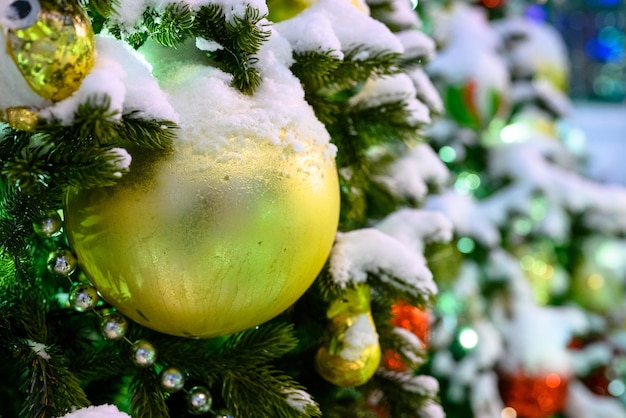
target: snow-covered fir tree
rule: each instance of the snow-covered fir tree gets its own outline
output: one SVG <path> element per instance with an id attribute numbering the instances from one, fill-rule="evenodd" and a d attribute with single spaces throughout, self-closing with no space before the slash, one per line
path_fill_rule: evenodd
<path id="1" fill-rule="evenodd" d="M 293 2 L 241 0 L 149 2 L 130 0 L 113 1 L 1 0 L 0 31 L 5 49 L 0 56 L 0 125 L 2 273 L 0 291 L 1 415 L 27 417 L 179 417 L 198 414 L 215 417 L 324 417 L 375 416 L 442 417 L 437 380 L 418 371 L 427 359 L 428 310 L 438 291 L 423 254 L 428 244 L 452 239 L 452 224 L 441 214 L 420 209 L 431 190 L 445 187 L 449 173 L 435 152 L 425 143 L 424 129 L 442 109 L 441 100 L 422 67 L 434 56 L 435 44 L 424 32 L 410 1 L 346 1 Z"/>
<path id="2" fill-rule="evenodd" d="M 438 121 L 429 132 L 432 142 L 453 173 L 454 190 L 429 198 L 426 207 L 442 211 L 455 225 L 455 244 L 434 248 L 430 260 L 439 288 L 438 319 L 432 343 L 432 370 L 442 383 L 442 400 L 448 416 L 549 418 L 554 417 L 625 417 L 626 409 L 618 386 L 623 385 L 623 297 L 624 276 L 622 263 L 608 254 L 619 250 L 624 230 L 624 199 L 626 191 L 622 187 L 600 184 L 583 177 L 579 136 L 568 115 L 571 105 L 565 93 L 569 69 L 564 44 L 551 27 L 502 10 L 489 14 L 482 2 L 459 1 L 425 6 L 439 50 L 436 58 L 428 68 L 444 99 L 448 118 Z"/>
<path id="3" fill-rule="evenodd" d="M 220 0 L 144 1 L 0 0 L 0 35 L 5 48 L 0 55 L 0 357 L 0 416 L 12 417 L 332 417 L 624 418 L 624 283 L 626 264 L 620 260 L 626 223 L 626 190 L 585 179 L 567 92 L 568 64 L 562 43 L 551 27 L 521 18 L 525 2 L 370 0 Z"/>

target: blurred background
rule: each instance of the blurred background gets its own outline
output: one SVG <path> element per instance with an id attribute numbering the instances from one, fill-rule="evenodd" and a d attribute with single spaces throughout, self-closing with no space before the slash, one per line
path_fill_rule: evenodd
<path id="1" fill-rule="evenodd" d="M 588 100 L 605 102 L 622 103 L 626 97 L 626 0 L 552 0 L 526 6 L 525 12 L 528 17 L 549 22 L 561 33 L 568 48 L 571 65 L 570 92 L 571 97 L 577 100 Z M 491 3 L 499 3 L 499 0 L 485 0 Z"/>
<path id="2" fill-rule="evenodd" d="M 531 19 L 548 22 L 561 34 L 567 47 L 570 62 L 569 93 L 574 102 L 572 122 L 580 127 L 585 134 L 585 145 L 587 149 L 589 176 L 601 181 L 626 184 L 626 167 L 623 162 L 626 151 L 626 0 L 548 0 L 524 6 L 523 13 Z M 503 1 L 499 0 L 485 0 L 485 3 L 496 7 Z"/>

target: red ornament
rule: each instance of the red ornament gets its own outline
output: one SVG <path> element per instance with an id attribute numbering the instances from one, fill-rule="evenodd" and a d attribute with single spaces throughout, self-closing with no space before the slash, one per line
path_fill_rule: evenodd
<path id="1" fill-rule="evenodd" d="M 421 348 L 426 348 L 430 337 L 430 314 L 414 306 L 403 300 L 399 300 L 396 304 L 392 305 L 391 310 L 392 317 L 390 321 L 392 325 L 408 330 L 418 337 L 422 343 Z M 404 363 L 399 353 L 393 350 L 389 349 L 384 353 L 383 364 L 387 369 L 399 372 L 407 371 L 408 367 Z"/>
<path id="2" fill-rule="evenodd" d="M 547 418 L 559 411 L 564 407 L 567 395 L 568 379 L 563 376 L 556 373 L 550 373 L 538 375 L 528 375 L 522 371 L 515 373 L 499 373 L 499 390 L 505 405 L 515 410 L 518 418 Z"/>

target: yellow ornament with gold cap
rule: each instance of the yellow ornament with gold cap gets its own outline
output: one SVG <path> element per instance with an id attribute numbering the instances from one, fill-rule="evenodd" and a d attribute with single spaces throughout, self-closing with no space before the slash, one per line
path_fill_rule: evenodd
<path id="1" fill-rule="evenodd" d="M 370 304 L 371 300 L 370 287 L 364 284 L 359 284 L 352 288 L 348 289 L 339 297 L 332 301 L 327 311 L 328 325 L 328 337 L 324 343 L 318 350 L 315 357 L 315 365 L 318 372 L 324 379 L 335 385 L 342 387 L 359 386 L 368 382 L 372 377 L 379 366 L 382 356 L 377 333 L 371 312 Z"/>
<path id="2" fill-rule="evenodd" d="M 226 335 L 256 326 L 276 316 L 291 306 L 310 286 L 324 265 L 335 237 L 339 213 L 339 190 L 333 148 L 329 143 L 328 133 L 301 96 L 289 91 L 302 88 L 296 79 L 265 81 L 256 95 L 245 95 L 230 87 L 228 74 L 204 65 L 187 65 L 184 58 L 173 59 L 143 51 L 155 65 L 155 74 L 170 97 L 174 108 L 180 115 L 179 128 L 172 152 L 161 154 L 150 151 L 131 151 L 133 158 L 130 170 L 115 186 L 88 190 L 70 190 L 65 203 L 65 228 L 81 268 L 106 301 L 136 322 L 165 334 L 200 338 Z M 286 96 L 274 95 L 273 87 Z"/>
<path id="3" fill-rule="evenodd" d="M 47 104 L 60 101 L 67 98 L 79 88 L 83 79 L 91 70 L 95 58 L 94 33 L 88 16 L 76 1 L 68 0 L 2 0 L 0 4 L 0 41 L 4 46 L 0 58 L 0 119 L 19 129 L 30 129 L 37 121 L 37 110 Z"/>

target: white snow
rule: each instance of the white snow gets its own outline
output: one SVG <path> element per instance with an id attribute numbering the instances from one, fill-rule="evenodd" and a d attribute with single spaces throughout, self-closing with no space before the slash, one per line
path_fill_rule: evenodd
<path id="1" fill-rule="evenodd" d="M 413 4 L 411 1 L 403 0 L 392 0 L 387 2 L 384 9 L 381 10 L 381 20 L 391 22 L 402 28 L 412 28 L 417 29 L 421 28 L 421 22 L 417 13 L 413 9 Z M 376 1 L 371 0 L 367 3 L 376 4 Z"/>
<path id="2" fill-rule="evenodd" d="M 603 365 L 607 365 L 613 357 L 613 347 L 606 343 L 601 341 L 587 345 L 580 349 L 571 351 L 571 355 L 573 367 L 577 375 L 584 376 L 590 373 L 595 368 Z"/>
<path id="3" fill-rule="evenodd" d="M 132 161 L 132 157 L 125 149 L 121 148 L 113 148 L 108 152 L 115 157 L 115 166 L 119 171 L 115 173 L 116 177 L 120 177 L 129 170 Z"/>
<path id="4" fill-rule="evenodd" d="M 5 30 L 0 30 L 0 45 L 4 45 L 0 50 L 0 67 L 3 71 L 0 71 L 0 119 L 3 118 L 5 109 L 9 107 L 18 107 L 22 106 L 40 108 L 50 103 L 42 98 L 32 90 L 19 70 L 6 48 L 7 42 L 4 34 Z"/>
<path id="5" fill-rule="evenodd" d="M 436 50 L 436 46 L 433 40 L 426 34 L 418 30 L 412 29 L 414 30 L 405 30 L 395 33 L 403 46 L 404 50 L 403 59 L 409 59 L 419 57 L 427 61 L 432 60 L 435 56 Z"/>
<path id="6" fill-rule="evenodd" d="M 399 53 L 403 52 L 402 45 L 395 35 L 393 35 L 385 25 L 363 13 L 347 2 L 334 0 L 319 0 L 293 18 L 273 25 L 275 29 L 287 38 L 296 52 L 313 51 L 336 51 L 336 58 L 342 58 L 341 52 L 346 53 L 355 49 L 362 52 L 353 58 L 357 60 L 367 59 L 371 55 L 382 51 Z"/>
<path id="7" fill-rule="evenodd" d="M 415 67 L 406 71 L 406 73 L 412 80 L 414 84 L 416 92 L 418 98 L 426 104 L 432 113 L 440 114 L 444 112 L 444 107 L 443 102 L 439 93 L 427 74 L 421 67 Z"/>
<path id="8" fill-rule="evenodd" d="M 213 3 L 221 6 L 225 13 L 225 18 L 226 22 L 233 24 L 236 22 L 237 18 L 241 18 L 245 16 L 247 8 L 250 8 L 258 10 L 260 16 L 266 16 L 268 13 L 268 8 L 265 0 L 209 0 Z M 192 0 L 192 3 L 198 2 L 201 4 L 209 1 L 207 0 Z"/>
<path id="9" fill-rule="evenodd" d="M 432 401 L 427 401 L 423 407 L 417 412 L 419 418 L 445 418 L 446 414 L 441 405 L 436 403 Z"/>
<path id="10" fill-rule="evenodd" d="M 378 334 L 370 318 L 369 314 L 359 314 L 356 318 L 346 330 L 344 336 L 344 344 L 338 354 L 344 359 L 350 361 L 356 361 L 360 359 L 367 348 L 378 345 Z"/>
<path id="11" fill-rule="evenodd" d="M 304 92 L 299 81 L 288 69 L 293 59 L 289 43 L 276 32 L 272 30 L 270 38 L 260 49 L 256 66 L 260 73 L 263 81 L 253 95 L 246 95 L 231 87 L 232 76 L 212 67 L 206 65 L 194 44 L 190 43 L 178 49 L 178 54 L 173 54 L 171 49 L 149 42 L 140 50 L 154 66 L 155 73 L 165 91 L 169 94 L 172 104 L 180 116 L 179 124 L 185 135 L 179 135 L 179 143 L 187 143 L 196 153 L 221 156 L 219 158 L 237 158 L 247 141 L 259 141 L 273 144 L 284 149 L 290 149 L 296 152 L 303 152 L 314 145 L 323 148 L 328 158 L 333 158 L 336 151 L 323 124 L 317 120 L 312 109 L 304 99 Z"/>
<path id="12" fill-rule="evenodd" d="M 381 231 L 403 243 L 417 254 L 421 255 L 425 248 L 425 244 L 432 242 L 449 242 L 453 236 L 453 226 L 449 219 L 442 214 L 438 212 L 415 209 L 401 209 L 394 212 L 376 224 L 375 228 Z"/>
<path id="13" fill-rule="evenodd" d="M 30 340 L 27 341 L 31 348 L 37 355 L 46 360 L 50 360 L 51 358 L 49 354 L 50 353 L 47 353 L 45 344 L 40 343 Z"/>
<path id="14" fill-rule="evenodd" d="M 419 337 L 412 332 L 408 330 L 401 327 L 394 327 L 393 332 L 396 336 L 403 340 L 406 345 L 406 347 L 410 347 L 410 349 L 404 349 L 404 348 L 400 350 L 405 357 L 409 358 L 412 364 L 419 364 L 423 363 L 423 359 L 420 357 L 416 351 L 426 346 L 426 341 L 422 341 Z"/>
<path id="15" fill-rule="evenodd" d="M 202 38 L 196 38 L 196 47 L 200 50 L 210 52 L 214 52 L 225 48 L 222 45 L 217 42 L 213 40 L 209 40 Z"/>
<path id="16" fill-rule="evenodd" d="M 564 375 L 571 375 L 573 371 L 573 364 L 567 347 L 573 336 L 584 332 L 587 327 L 587 321 L 581 311 L 574 308 L 562 307 L 542 307 L 533 305 L 529 303 L 513 303 L 513 318 L 507 323 L 503 324 L 502 333 L 507 342 L 507 352 L 502 361 L 501 366 L 505 371 L 513 372 L 521 368 L 528 374 L 542 374 L 554 372 Z"/>
<path id="17" fill-rule="evenodd" d="M 286 389 L 282 391 L 286 398 L 287 403 L 294 409 L 304 414 L 311 408 L 318 409 L 317 403 L 313 399 L 309 393 L 303 390 L 299 389 Z"/>
<path id="18" fill-rule="evenodd" d="M 585 223 L 592 228 L 607 232 L 626 231 L 626 188 L 616 185 L 605 185 L 588 179 L 577 173 L 570 154 L 563 144 L 554 139 L 529 130 L 529 136 L 525 141 L 513 143 L 504 143 L 491 149 L 489 161 L 489 173 L 496 178 L 507 178 L 514 181 L 509 187 L 487 199 L 492 212 L 492 219 L 500 223 L 508 219 L 507 215 L 513 212 L 525 213 L 523 208 L 531 201 L 534 194 L 540 192 L 550 203 L 553 209 L 561 207 L 561 211 L 551 213 L 560 216 L 571 212 L 583 214 Z M 558 237 L 563 234 L 563 230 L 554 230 Z"/>
<path id="19" fill-rule="evenodd" d="M 617 400 L 613 398 L 596 395 L 591 392 L 581 383 L 577 381 L 571 381 L 568 386 L 568 394 L 565 408 L 565 412 L 568 418 L 626 418 L 626 411 L 621 403 Z"/>
<path id="20" fill-rule="evenodd" d="M 412 126 L 416 126 L 431 123 L 430 112 L 427 106 L 417 99 L 417 92 L 414 84 L 411 78 L 407 74 L 401 73 L 395 75 L 372 78 L 367 81 L 361 91 L 349 99 L 349 105 L 358 108 L 371 108 L 399 101 L 404 102 L 404 110 L 408 113 L 406 121 Z"/>
<path id="21" fill-rule="evenodd" d="M 338 234 L 330 255 L 329 270 L 333 279 L 338 285 L 345 287 L 349 282 L 358 283 L 366 282 L 369 274 L 375 274 L 382 280 L 399 289 L 417 295 L 434 295 L 438 291 L 432 278 L 432 274 L 423 261 L 423 257 L 396 239 L 376 229 L 368 228 Z"/>
<path id="22" fill-rule="evenodd" d="M 548 78 L 555 79 L 562 78 L 561 82 L 565 82 L 569 75 L 570 68 L 566 45 L 561 36 L 554 27 L 549 24 L 528 19 L 518 16 L 511 16 L 497 21 L 492 24 L 492 28 L 502 37 L 523 36 L 523 40 L 514 41 L 506 55 L 509 67 L 530 74 L 538 73 L 549 77 L 543 77 L 544 81 Z M 553 87 L 566 87 L 562 85 L 558 86 L 553 84 Z"/>
<path id="23" fill-rule="evenodd" d="M 84 408 L 82 408 L 67 414 L 58 418 L 130 418 L 130 415 L 119 411 L 116 406 L 110 405 L 101 405 L 99 406 L 91 406 Z"/>
<path id="24" fill-rule="evenodd" d="M 497 227 L 492 221 L 486 218 L 479 202 L 471 196 L 459 194 L 451 191 L 447 191 L 441 194 L 429 196 L 424 208 L 429 210 L 440 211 L 453 222 L 455 231 L 458 236 L 466 236 L 472 238 L 486 246 L 491 247 L 498 245 L 501 238 Z"/>
<path id="25" fill-rule="evenodd" d="M 477 8 L 458 2 L 453 4 L 447 16 L 442 20 L 443 24 L 439 29 L 442 33 L 434 33 L 434 37 L 439 37 L 443 47 L 437 54 L 436 58 L 426 67 L 428 73 L 442 83 L 449 87 L 471 86 L 473 99 L 482 122 L 487 122 L 493 116 L 486 113 L 485 109 L 490 109 L 493 95 L 506 95 L 509 85 L 509 73 L 504 62 L 497 53 L 500 42 L 499 37 L 491 28 L 484 14 Z"/>
<path id="26" fill-rule="evenodd" d="M 74 113 L 79 105 L 91 100 L 98 104 L 103 102 L 105 95 L 110 99 L 110 112 L 116 112 L 114 118 L 119 119 L 123 113 L 137 112 L 134 116 L 145 119 L 160 119 L 177 121 L 178 117 L 170 105 L 165 94 L 159 87 L 157 82 L 151 74 L 149 64 L 125 43 L 109 37 L 100 36 L 96 38 L 96 59 L 93 69 L 84 79 L 79 89 L 73 95 L 66 99 L 42 110 L 40 115 L 45 118 L 54 118 L 65 124 L 72 124 L 74 117 Z"/>
<path id="27" fill-rule="evenodd" d="M 443 189 L 449 178 L 449 172 L 446 166 L 428 144 L 421 143 L 414 146 L 404 155 L 398 158 L 382 173 L 377 173 L 372 175 L 372 180 L 382 185 L 392 194 L 403 199 L 407 199 L 417 202 L 423 202 L 426 197 L 431 186 L 435 189 Z M 371 158 L 374 162 L 377 157 L 372 155 Z"/>
<path id="28" fill-rule="evenodd" d="M 475 417 L 493 418 L 502 416 L 501 412 L 504 407 L 503 403 L 499 395 L 498 382 L 497 375 L 493 372 L 486 371 L 479 374 L 473 381 L 470 396 L 470 404 Z"/>

